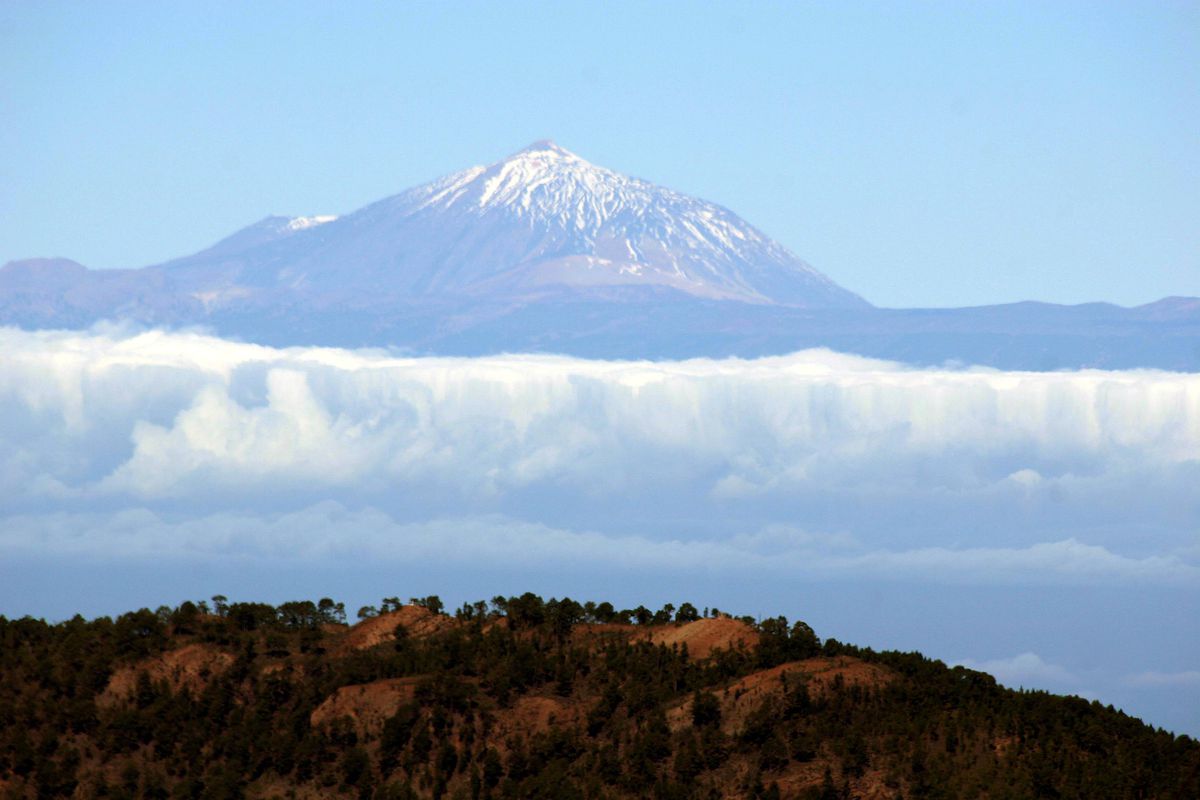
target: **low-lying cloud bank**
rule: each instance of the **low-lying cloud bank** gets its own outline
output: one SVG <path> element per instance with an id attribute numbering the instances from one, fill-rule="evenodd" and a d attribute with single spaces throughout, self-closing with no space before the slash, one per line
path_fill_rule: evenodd
<path id="1" fill-rule="evenodd" d="M 1102 576 L 1191 582 L 1200 556 L 1200 375 L 1146 371 L 1018 373 L 981 369 L 921 369 L 818 350 L 765 359 L 619 363 L 527 354 L 468 359 L 399 357 L 382 351 L 260 347 L 197 334 L 98 328 L 89 332 L 0 330 L 0 504 L 5 510 L 3 546 L 14 548 L 19 532 L 41 531 L 60 547 L 53 514 L 107 514 L 88 527 L 87 541 L 142 547 L 146 538 L 122 539 L 122 526 L 144 514 L 167 514 L 145 524 L 183 546 L 197 525 L 252 525 L 245 541 L 289 540 L 291 547 L 337 547 L 331 535 L 306 544 L 272 527 L 283 513 L 310 515 L 319 501 L 339 502 L 360 532 L 341 537 L 361 544 L 393 537 L 471 537 L 471 553 L 491 552 L 484 539 L 547 552 L 626 552 L 625 559 L 783 563 L 795 568 L 869 573 L 1046 574 L 1089 580 Z M 856 546 L 813 551 L 767 530 L 821 531 L 827 545 L 840 537 Z M 745 543 L 774 535 L 783 560 Z"/>
<path id="2" fill-rule="evenodd" d="M 981 585 L 1029 582 L 1074 585 L 1128 583 L 1200 587 L 1200 568 L 1170 556 L 1131 558 L 1072 540 L 1041 543 L 1021 548 L 926 548 L 903 550 L 869 548 L 847 535 L 822 535 L 777 525 L 751 533 L 737 533 L 724 540 L 666 540 L 563 529 L 494 515 L 400 523 L 378 509 L 350 510 L 329 500 L 299 511 L 273 514 L 226 512 L 173 521 L 141 507 L 112 513 L 53 513 L 0 518 L 0 550 L 15 555 L 168 560 L 185 559 L 245 559 L 284 563 L 321 563 L 333 567 L 364 563 L 406 565 L 457 563 L 544 570 L 583 564 L 615 574 L 628 569 L 667 573 L 693 572 L 815 579 L 846 577 Z"/>
<path id="3" fill-rule="evenodd" d="M 505 494 L 537 485 L 613 495 L 646 482 L 694 485 L 715 499 L 786 493 L 800 487 L 862 487 L 888 491 L 968 491 L 1007 484 L 1026 491 L 1055 480 L 1094 480 L 1151 470 L 1170 472 L 1200 463 L 1200 375 L 1154 372 L 1007 373 L 990 370 L 924 370 L 823 351 L 747 361 L 607 362 L 543 356 L 506 356 L 471 359 L 393 357 L 383 353 L 310 348 L 280 350 L 181 333 L 32 332 L 0 328 L 0 436 L 6 492 L 122 494 L 152 499 L 198 492 L 260 490 L 291 482 L 358 492 L 387 492 L 412 483 L 436 484 L 466 496 Z"/>

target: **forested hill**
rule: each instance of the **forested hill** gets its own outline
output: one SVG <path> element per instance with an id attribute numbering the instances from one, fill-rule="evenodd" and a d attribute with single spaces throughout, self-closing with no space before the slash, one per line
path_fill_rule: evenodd
<path id="1" fill-rule="evenodd" d="M 987 674 L 946 666 L 915 653 L 877 652 L 818 638 L 807 624 L 776 618 L 759 622 L 685 604 L 654 611 L 525 595 L 466 605 L 449 615 L 435 596 L 361 609 L 358 624 L 347 626 L 342 606 L 329 600 L 283 604 L 229 603 L 224 598 L 88 621 L 78 617 L 60 624 L 0 617 L 0 797 L 155 798 L 822 798 L 1200 798 L 1200 745 L 1082 699 L 1003 689 Z"/>

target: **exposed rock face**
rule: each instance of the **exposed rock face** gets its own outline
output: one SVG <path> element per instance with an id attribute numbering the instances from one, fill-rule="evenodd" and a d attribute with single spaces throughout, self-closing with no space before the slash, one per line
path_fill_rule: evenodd
<path id="1" fill-rule="evenodd" d="M 454 620 L 448 616 L 436 614 L 421 606 L 407 605 L 397 610 L 364 619 L 352 627 L 338 643 L 339 652 L 367 649 L 383 643 L 396 640 L 395 633 L 397 626 L 403 626 L 408 636 L 424 637 L 441 631 L 453 626 Z"/>
<path id="2" fill-rule="evenodd" d="M 875 690 L 885 686 L 896 677 L 886 668 L 847 656 L 832 657 L 817 657 L 788 663 L 750 674 L 715 691 L 720 704 L 722 729 L 728 734 L 735 734 L 742 730 L 748 717 L 764 703 L 778 704 L 789 687 L 804 685 L 811 698 L 828 697 L 833 691 L 855 686 Z M 669 709 L 667 713 L 668 722 L 674 730 L 681 730 L 691 725 L 692 703 L 690 699 Z"/>
<path id="3" fill-rule="evenodd" d="M 350 685 L 339 688 L 316 708 L 310 716 L 310 724 L 315 727 L 323 727 L 340 718 L 348 719 L 361 735 L 376 735 L 382 730 L 384 722 L 393 715 L 404 705 L 414 700 L 416 688 L 423 678 L 412 677 L 376 681 L 366 684 Z"/>
<path id="4" fill-rule="evenodd" d="M 235 657 L 230 653 L 206 644 L 192 643 L 136 663 L 123 666 L 115 671 L 103 693 L 96 698 L 98 705 L 114 705 L 129 700 L 135 692 L 140 674 L 144 672 L 154 684 L 164 680 L 174 692 L 187 691 L 196 694 L 203 690 L 211 680 L 221 675 L 233 664 Z"/>
<path id="5" fill-rule="evenodd" d="M 656 626 L 643 635 L 648 642 L 669 646 L 686 644 L 690 658 L 702 659 L 708 657 L 718 650 L 740 648 L 751 649 L 759 643 L 759 634 L 749 625 L 739 620 L 727 617 L 714 617 L 701 619 L 679 625 Z"/>

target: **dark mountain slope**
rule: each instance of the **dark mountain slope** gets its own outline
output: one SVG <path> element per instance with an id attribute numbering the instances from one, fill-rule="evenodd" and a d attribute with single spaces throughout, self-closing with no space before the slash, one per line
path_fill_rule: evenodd
<path id="1" fill-rule="evenodd" d="M 1002 689 L 987 675 L 902 653 L 876 653 L 817 638 L 804 622 L 737 620 L 686 604 L 657 611 L 542 599 L 530 594 L 469 605 L 448 617 L 432 597 L 404 607 L 393 597 L 351 629 L 341 624 L 341 607 L 331 602 L 269 605 L 217 601 L 215 611 L 193 603 L 88 622 L 79 618 L 53 626 L 30 619 L 0 621 L 0 795 L 8 797 L 710 798 L 731 797 L 867 798 L 928 797 L 1194 798 L 1200 794 L 1200 745 L 1084 700 Z"/>

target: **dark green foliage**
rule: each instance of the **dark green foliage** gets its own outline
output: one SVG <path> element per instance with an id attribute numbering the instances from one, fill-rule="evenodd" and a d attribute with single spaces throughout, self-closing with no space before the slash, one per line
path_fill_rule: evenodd
<path id="1" fill-rule="evenodd" d="M 692 714 L 693 726 L 697 728 L 716 727 L 720 725 L 721 718 L 720 705 L 718 698 L 710 691 L 697 690 L 693 695 Z"/>
<path id="2" fill-rule="evenodd" d="M 430 595 L 423 598 L 411 598 L 409 602 L 413 605 L 425 608 L 435 614 L 441 614 L 444 607 L 442 600 L 436 595 Z M 393 607 L 398 606 L 398 603 L 393 603 Z"/>
<path id="3" fill-rule="evenodd" d="M 701 617 L 693 604 L 666 604 L 657 612 L 527 594 L 462 605 L 444 631 L 432 637 L 397 628 L 393 640 L 361 652 L 338 647 L 344 607 L 328 598 L 271 605 L 216 598 L 206 602 L 89 621 L 77 618 L 55 625 L 29 619 L 0 621 L 0 784 L 11 797 L 223 798 L 286 796 L 285 786 L 313 795 L 388 800 L 427 798 L 708 798 L 717 796 L 843 798 L 856 795 L 859 781 L 882 781 L 897 798 L 1104 797 L 1187 798 L 1200 796 L 1200 747 L 1188 737 L 1175 737 L 1093 702 L 1000 688 L 990 676 L 904 653 L 876 653 L 818 637 L 806 624 L 777 617 L 758 623 L 759 647 L 719 651 L 703 661 L 689 657 L 687 649 L 651 645 L 625 628 L 578 633 L 580 623 L 686 624 Z M 313 712 L 342 687 L 399 679 L 411 693 L 372 727 L 343 718 L 314 726 Z M 156 656 L 191 643 L 228 655 L 228 666 L 191 685 L 173 684 L 152 668 Z M 824 655 L 869 661 L 893 677 L 885 684 L 811 683 L 797 662 Z M 730 686 L 754 672 L 784 664 L 775 690 L 734 707 Z M 550 727 L 527 727 L 527 707 L 577 708 Z M 128 696 L 115 702 L 104 690 L 117 672 L 127 676 Z M 442 601 L 433 595 L 415 601 L 433 613 L 442 613 Z M 401 608 L 394 596 L 363 617 Z M 798 769 L 811 776 L 798 796 L 792 788 Z"/>

